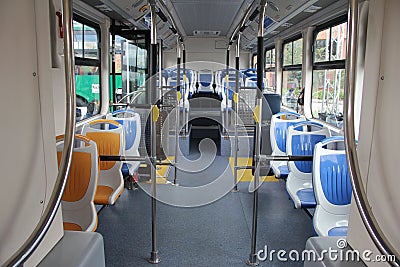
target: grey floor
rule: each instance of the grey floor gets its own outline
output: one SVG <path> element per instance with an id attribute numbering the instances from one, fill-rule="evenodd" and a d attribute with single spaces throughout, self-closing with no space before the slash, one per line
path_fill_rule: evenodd
<path id="1" fill-rule="evenodd" d="M 158 266 L 244 266 L 250 251 L 253 195 L 248 192 L 248 183 L 239 183 L 239 193 L 229 193 L 217 201 L 201 207 L 193 208 L 181 208 L 171 206 L 158 202 L 157 206 L 158 246 L 161 262 Z M 142 189 L 134 191 L 125 190 L 115 206 L 105 207 L 99 214 L 98 232 L 103 235 L 105 243 L 106 266 L 154 266 L 147 262 L 151 249 L 151 199 Z M 294 209 L 292 204 L 287 195 L 284 181 L 263 183 L 259 191 L 259 205 L 257 243 L 257 251 L 267 245 L 269 250 L 273 249 L 277 251 L 281 249 L 303 251 L 307 238 L 313 235 L 312 220 L 304 211 Z M 190 186 L 203 185 L 208 183 L 221 172 L 221 166 L 226 166 L 228 158 L 218 156 L 210 167 L 197 174 L 178 173 L 180 185 Z M 302 262 L 279 262 L 275 257 L 273 261 L 262 261 L 259 266 L 302 266 Z M 170 186 L 160 184 L 159 188 Z M 196 158 L 195 152 L 190 156 Z"/>

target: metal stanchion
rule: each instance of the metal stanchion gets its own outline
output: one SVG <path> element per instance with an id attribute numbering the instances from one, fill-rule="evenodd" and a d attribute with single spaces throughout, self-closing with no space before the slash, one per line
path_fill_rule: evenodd
<path id="1" fill-rule="evenodd" d="M 225 89 L 225 106 L 226 104 L 225 111 L 225 128 L 226 138 L 229 138 L 228 132 L 229 122 L 229 113 L 228 106 L 229 102 L 228 98 L 229 94 L 229 65 L 230 49 L 231 43 L 229 43 L 228 46 L 226 53 L 226 67 L 225 84 L 226 88 Z"/>
<path id="2" fill-rule="evenodd" d="M 239 90 L 240 86 L 239 77 L 240 49 L 240 38 L 241 34 L 239 32 L 236 44 L 236 52 L 235 67 L 236 71 L 235 80 L 236 85 L 235 88 L 235 93 L 233 97 L 234 109 L 234 166 L 236 167 L 238 164 L 238 131 L 237 127 L 238 123 L 239 101 Z M 234 187 L 232 191 L 233 192 L 238 192 L 239 190 L 237 185 L 238 181 L 238 177 L 237 176 L 238 171 L 235 167 L 234 170 Z"/>
<path id="3" fill-rule="evenodd" d="M 265 12 L 267 5 L 267 0 L 261 0 L 260 6 L 258 38 L 257 39 L 258 43 L 257 50 L 257 99 L 256 106 L 254 110 L 254 118 L 256 123 L 255 140 L 255 153 L 254 157 L 255 163 L 254 181 L 253 204 L 252 234 L 251 243 L 251 249 L 249 257 L 247 264 L 251 266 L 255 266 L 259 264 L 256 251 L 257 231 L 258 203 L 258 189 L 259 185 L 260 165 L 260 155 L 261 137 L 262 103 L 262 89 L 264 69 L 263 43 L 264 27 L 264 20 Z"/>
<path id="4" fill-rule="evenodd" d="M 151 35 L 150 58 L 150 77 L 148 86 L 146 88 L 147 92 L 150 96 L 152 108 L 151 109 L 151 129 L 150 131 L 151 135 L 150 156 L 151 168 L 150 175 L 152 183 L 152 246 L 151 255 L 148 261 L 153 264 L 156 264 L 160 262 L 157 247 L 157 235 L 156 212 L 156 141 L 157 137 L 156 132 L 156 126 L 159 114 L 159 110 L 156 104 L 158 98 L 156 86 L 156 82 L 157 54 L 157 46 L 156 23 L 156 16 L 155 9 L 156 7 L 155 0 L 149 0 L 150 5 L 151 21 Z"/>
<path id="5" fill-rule="evenodd" d="M 177 177 L 177 170 L 178 172 L 177 166 L 179 151 L 179 146 L 180 124 L 180 104 L 181 94 L 180 90 L 181 86 L 181 51 L 180 40 L 178 36 L 177 41 L 177 76 L 176 81 L 177 79 L 176 96 L 177 103 L 176 108 L 176 115 L 175 136 L 175 156 L 174 163 L 175 161 L 174 172 L 174 179 L 173 184 L 176 185 Z"/>
<path id="6" fill-rule="evenodd" d="M 185 137 L 187 133 L 188 121 L 187 115 L 188 115 L 185 107 L 186 101 L 186 90 L 189 90 L 189 86 L 187 84 L 188 81 L 186 73 L 186 53 L 185 46 L 183 42 L 183 40 L 181 40 L 182 44 L 182 55 L 183 73 L 184 90 L 183 101 L 183 115 L 184 131 L 184 135 Z"/>

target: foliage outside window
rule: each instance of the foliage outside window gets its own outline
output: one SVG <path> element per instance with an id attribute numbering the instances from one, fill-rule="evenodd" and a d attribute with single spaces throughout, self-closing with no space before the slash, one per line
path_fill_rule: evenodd
<path id="1" fill-rule="evenodd" d="M 100 98 L 101 100 L 100 91 L 100 66 L 99 35 L 99 27 L 79 18 L 73 21 L 74 44 L 75 62 L 76 103 L 77 107 L 76 112 L 76 120 L 79 121 L 90 117 L 99 113 L 100 109 Z"/>
<path id="2" fill-rule="evenodd" d="M 302 89 L 302 66 L 303 40 L 304 39 L 301 38 L 285 43 L 283 47 L 283 66 L 282 89 L 282 105 L 293 109 L 298 110 L 297 100 L 300 93 Z"/>
<path id="3" fill-rule="evenodd" d="M 276 83 L 275 64 L 276 60 L 275 62 L 276 57 L 275 52 L 275 47 L 271 49 L 267 50 L 265 54 L 265 89 L 270 92 L 275 92 L 276 88 Z"/>
<path id="4" fill-rule="evenodd" d="M 312 113 L 314 118 L 320 119 L 334 126 L 341 128 L 343 127 L 343 116 L 345 73 L 346 45 L 347 37 L 347 22 L 317 30 L 315 34 L 314 47 L 313 81 L 312 102 Z"/>

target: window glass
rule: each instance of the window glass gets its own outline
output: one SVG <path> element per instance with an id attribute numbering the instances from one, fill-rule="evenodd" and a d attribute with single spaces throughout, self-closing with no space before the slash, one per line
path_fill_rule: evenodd
<path id="1" fill-rule="evenodd" d="M 284 44 L 283 59 L 283 65 L 282 88 L 282 105 L 294 109 L 298 112 L 299 108 L 297 102 L 298 97 L 302 90 L 302 63 L 303 43 L 302 45 L 303 40 L 304 39 L 300 38 L 295 40 L 288 43 Z"/>
<path id="2" fill-rule="evenodd" d="M 98 59 L 98 55 L 99 51 L 98 46 L 98 39 L 96 30 L 93 28 L 85 25 L 84 28 L 84 58 Z"/>
<path id="3" fill-rule="evenodd" d="M 254 56 L 253 54 L 252 64 L 252 68 L 257 68 L 257 54 L 255 54 Z"/>
<path id="4" fill-rule="evenodd" d="M 265 89 L 270 92 L 275 92 L 276 88 L 276 76 L 275 71 L 267 71 L 265 74 Z"/>
<path id="5" fill-rule="evenodd" d="M 284 44 L 283 53 L 283 66 L 292 65 L 292 61 L 293 55 L 292 53 L 293 49 L 292 42 L 286 44 Z"/>
<path id="6" fill-rule="evenodd" d="M 80 22 L 73 21 L 73 27 L 74 45 L 74 52 L 76 57 L 83 57 L 83 24 L 79 23 Z"/>
<path id="7" fill-rule="evenodd" d="M 265 62 L 265 68 L 275 68 L 275 48 L 271 49 L 266 51 Z"/>
<path id="8" fill-rule="evenodd" d="M 271 49 L 267 50 L 265 54 L 265 66 L 266 70 L 265 75 L 265 90 L 268 92 L 275 92 L 276 88 L 276 83 L 275 64 L 275 47 Z"/>
<path id="9" fill-rule="evenodd" d="M 303 44 L 302 46 L 303 40 L 301 39 L 299 39 L 293 42 L 293 63 L 291 64 L 295 65 L 298 64 L 302 64 L 302 58 L 303 48 L 302 50 Z"/>
<path id="10" fill-rule="evenodd" d="M 283 71 L 282 93 L 282 104 L 287 107 L 297 110 L 298 110 L 297 100 L 300 93 L 302 89 L 302 70 L 291 70 L 289 71 Z"/>
<path id="11" fill-rule="evenodd" d="M 147 76 L 148 60 L 148 53 L 146 47 L 146 42 L 145 35 L 137 34 L 138 37 L 143 36 L 143 38 L 137 38 L 133 41 L 118 35 L 115 36 L 115 55 L 114 59 L 115 67 L 115 89 L 113 83 L 113 75 L 111 75 L 111 79 L 110 93 L 115 96 L 115 101 L 123 103 L 131 103 L 131 101 L 135 100 L 135 104 L 145 104 L 146 100 L 146 94 L 143 92 Z M 109 70 L 113 70 L 111 66 Z"/>
<path id="12" fill-rule="evenodd" d="M 321 30 L 316 34 L 314 46 L 314 56 L 313 79 L 311 110 L 313 117 L 324 121 L 334 126 L 341 128 L 343 127 L 343 104 L 344 94 L 345 72 L 346 47 L 347 35 L 347 21 L 343 23 Z M 325 63 L 323 64 L 314 64 L 316 63 Z"/>
<path id="13" fill-rule="evenodd" d="M 313 117 L 323 120 L 334 126 L 341 128 L 343 127 L 343 109 L 345 74 L 345 69 L 328 69 L 324 70 L 313 70 L 312 109 Z"/>
<path id="14" fill-rule="evenodd" d="M 91 26 L 88 26 L 80 19 L 73 21 L 74 44 L 75 58 L 75 72 L 76 94 L 76 120 L 79 121 L 90 117 L 99 113 L 100 109 L 101 90 L 100 81 L 100 56 L 98 44 L 99 40 L 98 30 Z"/>
<path id="15" fill-rule="evenodd" d="M 347 22 L 319 31 L 316 36 L 314 44 L 315 49 L 314 54 L 314 63 L 325 62 L 341 60 L 346 60 L 346 53 L 347 31 Z"/>
<path id="16" fill-rule="evenodd" d="M 331 33 L 332 31 L 331 42 L 331 61 L 338 60 L 342 60 L 346 58 L 346 51 L 347 31 L 347 23 L 343 23 L 332 28 Z"/>
<path id="17" fill-rule="evenodd" d="M 317 34 L 315 42 L 314 62 L 320 62 L 329 61 L 329 54 L 330 34 L 330 29 L 326 29 L 326 30 L 321 31 Z"/>
<path id="18" fill-rule="evenodd" d="M 99 67 L 89 66 L 75 65 L 75 80 L 76 84 L 77 106 L 77 121 L 88 118 L 94 115 L 99 113 L 100 107 L 100 90 Z"/>

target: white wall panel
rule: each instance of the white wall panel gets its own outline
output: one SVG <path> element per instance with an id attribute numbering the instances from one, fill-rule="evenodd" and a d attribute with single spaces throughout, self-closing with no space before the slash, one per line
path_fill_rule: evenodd
<path id="1" fill-rule="evenodd" d="M 46 18 L 40 17 L 35 13 L 40 8 L 42 12 L 48 9 L 48 1 L 42 0 L 9 0 L 0 2 L 0 31 L 3 37 L 0 47 L 0 81 L 1 95 L 0 102 L 2 118 L 2 129 L 0 133 L 0 167 L 1 171 L 0 202 L 0 264 L 4 262 L 27 238 L 37 224 L 49 197 L 57 173 L 52 98 L 52 92 L 50 72 L 51 56 L 49 48 L 49 36 L 45 37 L 45 32 L 38 33 L 41 27 L 49 27 Z M 41 250 L 25 266 L 34 266 L 43 256 L 59 239 L 62 233 L 61 217 L 57 216 L 54 226 L 46 237 Z M 45 52 L 47 56 L 38 58 L 38 51 Z"/>
<path id="2" fill-rule="evenodd" d="M 400 125 L 397 118 L 400 95 L 398 88 L 398 62 L 400 62 L 400 55 L 398 51 L 400 19 L 398 15 L 400 11 L 400 2 L 395 0 L 370 0 L 366 54 L 363 99 L 362 103 L 358 153 L 361 171 L 367 190 L 369 202 L 382 230 L 396 248 L 400 251 L 400 233 L 397 226 L 400 218 L 400 195 L 398 191 L 399 186 L 398 163 L 397 155 L 400 148 L 400 141 L 399 137 Z M 349 233 L 349 244 L 360 251 L 367 249 L 377 251 L 368 234 L 363 226 L 356 207 L 353 201 L 351 211 Z M 376 262 L 369 262 L 368 266 L 378 266 Z"/>
<path id="3" fill-rule="evenodd" d="M 186 55 L 187 62 L 196 62 L 200 61 L 209 62 L 211 63 L 204 63 L 197 67 L 207 69 L 217 70 L 225 68 L 226 60 L 226 49 L 216 49 L 216 42 L 225 41 L 227 40 L 224 38 L 205 38 L 189 37 L 185 39 Z M 164 52 L 164 68 L 170 67 L 176 65 L 176 50 L 169 50 Z M 249 68 L 249 52 L 245 51 L 241 51 L 240 58 L 240 68 Z M 235 59 L 236 55 L 235 50 L 235 45 L 232 44 L 230 54 L 230 65 L 233 69 L 235 66 Z M 216 63 L 218 64 L 211 64 Z"/>

